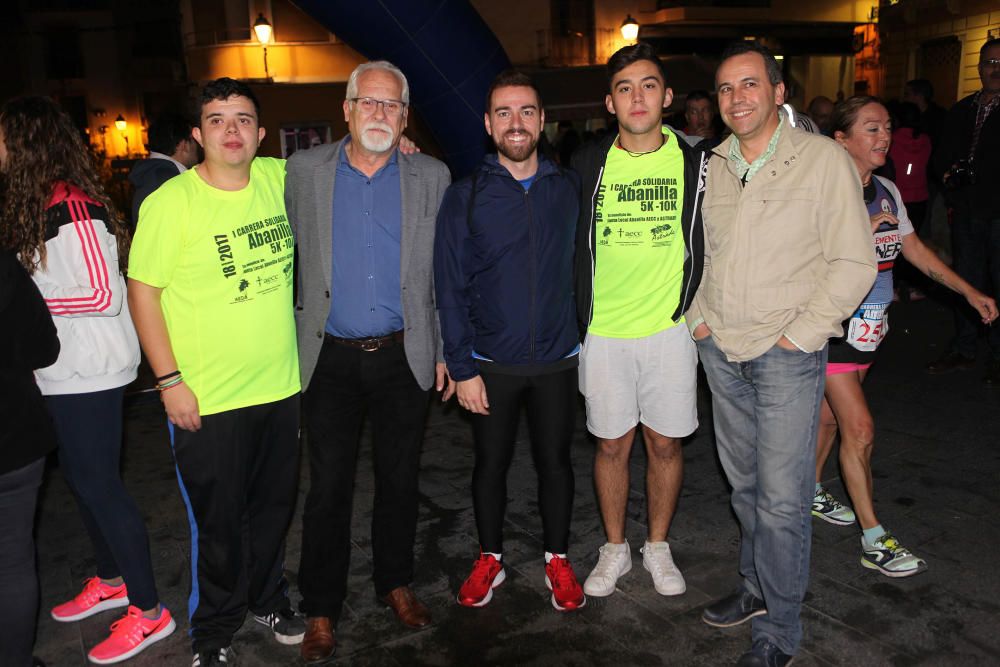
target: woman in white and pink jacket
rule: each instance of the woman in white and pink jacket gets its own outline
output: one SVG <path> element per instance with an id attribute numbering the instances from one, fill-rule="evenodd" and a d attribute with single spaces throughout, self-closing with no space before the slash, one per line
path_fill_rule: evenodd
<path id="1" fill-rule="evenodd" d="M 127 607 L 126 614 L 111 626 L 111 635 L 92 649 L 88 656 L 93 663 L 109 664 L 129 658 L 175 630 L 171 613 L 160 605 L 152 570 L 147 534 L 141 514 L 123 484 L 119 471 L 122 434 L 122 410 L 125 386 L 135 379 L 140 349 L 128 310 L 123 273 L 128 249 L 128 231 L 102 188 L 90 155 L 68 116 L 48 97 L 20 97 L 0 106 L 0 163 L 7 185 L 0 215 L 0 242 L 15 251 L 38 287 L 54 320 L 62 349 L 55 364 L 36 372 L 36 379 L 56 428 L 61 469 L 76 498 L 95 552 L 97 571 L 78 595 L 51 610 L 56 621 L 73 622 L 108 609 Z"/>

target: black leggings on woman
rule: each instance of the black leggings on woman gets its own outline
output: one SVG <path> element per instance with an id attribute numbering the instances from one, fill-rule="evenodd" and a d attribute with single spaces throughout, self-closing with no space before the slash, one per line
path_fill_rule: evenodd
<path id="1" fill-rule="evenodd" d="M 152 569 L 147 533 L 142 515 L 121 479 L 120 466 L 124 387 L 79 394 L 47 395 L 45 399 L 59 438 L 59 461 L 65 479 L 77 500 L 83 522 L 95 551 L 97 576 L 103 579 L 124 578 L 130 604 L 145 610 L 155 608 L 159 601 Z"/>
<path id="2" fill-rule="evenodd" d="M 535 376 L 519 376 L 486 371 L 481 374 L 486 387 L 490 415 L 472 415 L 476 457 L 472 487 L 476 521 L 483 552 L 503 553 L 503 523 L 507 498 L 507 475 L 513 455 L 521 408 L 525 406 L 533 459 L 538 478 L 538 503 L 542 519 L 544 548 L 551 553 L 566 553 L 574 492 L 574 478 L 570 456 L 570 447 L 574 429 L 578 387 L 576 367 L 569 369 Z"/>

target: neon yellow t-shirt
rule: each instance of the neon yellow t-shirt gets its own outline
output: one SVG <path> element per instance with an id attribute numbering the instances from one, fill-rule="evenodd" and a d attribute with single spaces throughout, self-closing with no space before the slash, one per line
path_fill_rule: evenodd
<path id="1" fill-rule="evenodd" d="M 167 181 L 143 202 L 129 261 L 129 277 L 162 290 L 161 304 L 177 365 L 198 400 L 201 416 L 281 400 L 300 391 L 293 306 L 293 239 L 284 204 L 285 161 L 272 158 L 256 158 L 252 164 L 249 186 L 238 191 L 225 191 L 210 186 L 199 176 L 197 167 Z"/>
<path id="2" fill-rule="evenodd" d="M 598 335 L 616 338 L 638 338 L 648 336 L 674 326 L 671 316 L 679 304 L 685 251 L 681 221 L 684 191 L 683 156 L 675 135 L 664 127 L 665 143 L 659 150 L 639 156 L 631 155 L 614 143 L 609 151 L 599 193 L 599 204 L 595 213 L 596 251 L 594 285 L 594 315 L 588 330 Z"/>

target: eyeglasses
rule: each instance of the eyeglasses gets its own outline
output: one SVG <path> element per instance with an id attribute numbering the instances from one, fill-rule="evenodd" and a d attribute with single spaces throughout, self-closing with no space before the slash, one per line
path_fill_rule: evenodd
<path id="1" fill-rule="evenodd" d="M 347 101 L 354 102 L 365 116 L 374 114 L 379 106 L 381 105 L 386 116 L 394 117 L 399 116 L 407 105 L 403 102 L 398 100 L 381 100 L 369 97 L 360 97 L 356 98 L 351 98 Z"/>

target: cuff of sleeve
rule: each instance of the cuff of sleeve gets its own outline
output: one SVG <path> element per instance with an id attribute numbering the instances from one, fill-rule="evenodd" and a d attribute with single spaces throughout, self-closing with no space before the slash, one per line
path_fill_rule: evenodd
<path id="1" fill-rule="evenodd" d="M 470 360 L 468 362 L 464 362 L 457 364 L 448 364 L 448 373 L 452 380 L 456 382 L 468 380 L 478 376 L 479 372 L 477 367 L 474 361 Z"/>
<path id="2" fill-rule="evenodd" d="M 694 331 L 698 328 L 697 327 L 705 322 L 704 317 L 698 317 L 694 319 L 686 319 L 687 326 L 690 334 L 691 334 L 693 338 Z"/>
<path id="3" fill-rule="evenodd" d="M 801 351 L 804 353 L 810 352 L 801 344 L 794 338 L 786 332 L 782 335 L 797 347 Z"/>

